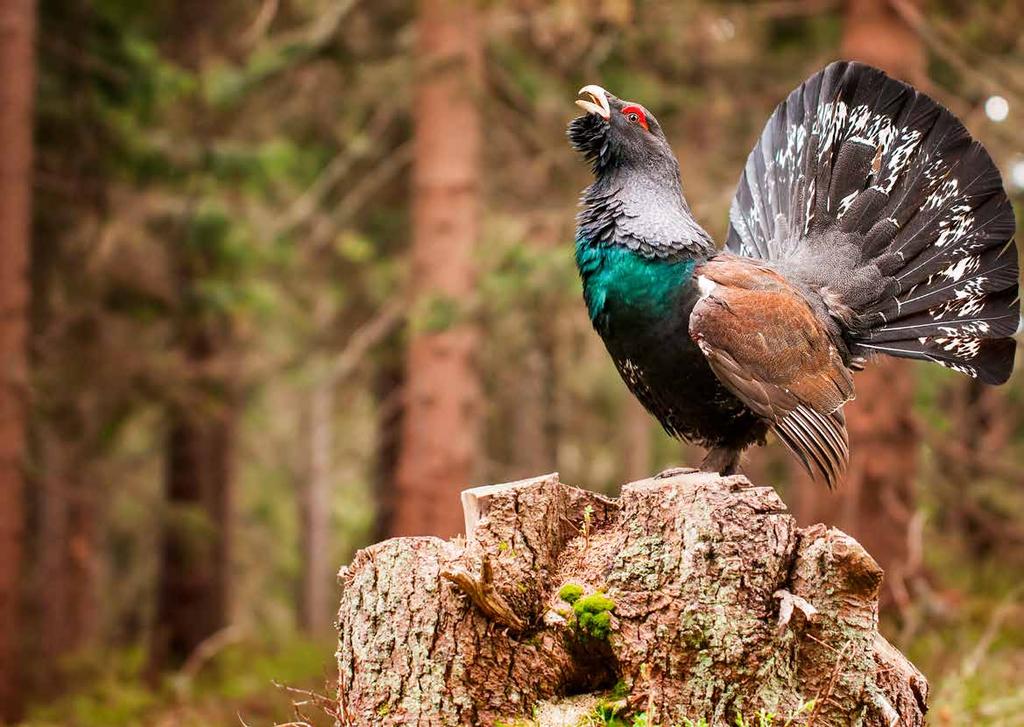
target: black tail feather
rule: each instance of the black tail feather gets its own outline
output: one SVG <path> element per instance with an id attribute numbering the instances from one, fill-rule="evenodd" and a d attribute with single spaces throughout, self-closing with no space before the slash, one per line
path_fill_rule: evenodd
<path id="1" fill-rule="evenodd" d="M 876 353 L 933 361 L 991 383 L 1003 382 L 1012 371 L 1015 346 L 1011 337 L 1019 325 L 1018 262 L 1013 237 L 1016 223 L 997 168 L 986 151 L 948 110 L 909 86 L 863 64 L 836 62 L 805 82 L 777 108 L 751 154 L 733 202 L 728 248 L 735 253 L 772 261 L 790 277 L 853 311 L 853 320 L 841 332 L 852 356 Z"/>

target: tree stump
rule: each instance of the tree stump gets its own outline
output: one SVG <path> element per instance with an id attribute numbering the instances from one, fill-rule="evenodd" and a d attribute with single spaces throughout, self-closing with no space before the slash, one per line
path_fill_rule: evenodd
<path id="1" fill-rule="evenodd" d="M 928 683 L 916 668 L 877 632 L 877 602 L 883 572 L 858 543 L 840 531 L 820 525 L 800 529 L 772 487 L 754 487 L 743 477 L 695 473 L 628 484 L 617 501 L 560 483 L 557 474 L 463 492 L 467 536 L 449 542 L 430 537 L 395 538 L 360 551 L 340 576 L 344 588 L 339 615 L 339 714 L 352 725 L 551 725 L 604 724 L 613 715 L 626 725 L 716 725 L 759 724 L 759 715 L 774 715 L 773 725 L 923 725 Z"/>

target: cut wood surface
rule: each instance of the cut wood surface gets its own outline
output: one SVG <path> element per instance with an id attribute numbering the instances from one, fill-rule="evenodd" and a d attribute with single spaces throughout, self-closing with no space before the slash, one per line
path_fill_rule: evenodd
<path id="1" fill-rule="evenodd" d="M 429 537 L 397 538 L 363 549 L 341 575 L 343 591 L 339 616 L 339 712 L 350 725 L 581 725 L 598 713 L 619 716 L 627 726 L 642 713 L 648 725 L 736 725 L 738 716 L 757 726 L 759 713 L 774 714 L 774 725 L 923 725 L 928 687 L 923 675 L 877 632 L 877 601 L 883 573 L 866 551 L 846 533 L 820 525 L 800 529 L 772 487 L 754 487 L 743 477 L 695 473 L 628 484 L 617 501 L 560 483 L 557 474 L 471 490 L 462 495 L 468 536 L 450 541 Z"/>

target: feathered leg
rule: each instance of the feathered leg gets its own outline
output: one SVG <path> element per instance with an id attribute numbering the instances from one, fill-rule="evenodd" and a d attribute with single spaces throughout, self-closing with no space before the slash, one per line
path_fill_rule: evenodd
<path id="1" fill-rule="evenodd" d="M 738 449 L 723 447 L 716 447 L 709 450 L 707 454 L 701 463 L 700 470 L 706 472 L 714 472 L 724 475 L 731 475 L 740 473 L 739 467 L 742 449 Z"/>

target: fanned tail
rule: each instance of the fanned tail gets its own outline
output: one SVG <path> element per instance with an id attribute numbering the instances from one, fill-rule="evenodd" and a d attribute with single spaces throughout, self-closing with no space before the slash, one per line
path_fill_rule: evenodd
<path id="1" fill-rule="evenodd" d="M 975 141 L 952 113 L 925 95 L 874 68 L 858 63 L 836 62 L 806 81 L 777 108 L 750 155 L 731 209 L 728 250 L 771 261 L 788 276 L 818 294 L 833 317 L 851 356 L 880 353 L 935 362 L 990 383 L 1003 383 L 1012 372 L 1015 349 L 1014 334 L 1020 323 L 1017 250 L 1013 242 L 1015 219 L 998 170 L 983 146 Z"/>

